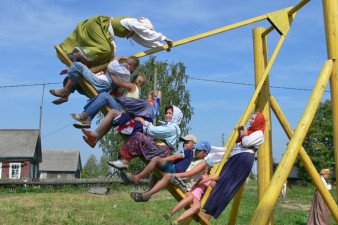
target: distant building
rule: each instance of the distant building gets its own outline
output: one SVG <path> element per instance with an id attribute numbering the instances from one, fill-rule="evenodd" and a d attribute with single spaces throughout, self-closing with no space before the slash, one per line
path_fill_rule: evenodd
<path id="1" fill-rule="evenodd" d="M 42 150 L 42 161 L 40 164 L 40 179 L 68 179 L 81 178 L 82 167 L 80 155 L 80 150 Z"/>
<path id="2" fill-rule="evenodd" d="M 33 129 L 0 129 L 0 179 L 14 179 L 27 178 L 36 179 L 38 178 L 39 164 L 42 158 L 41 153 L 41 139 L 39 130 Z"/>

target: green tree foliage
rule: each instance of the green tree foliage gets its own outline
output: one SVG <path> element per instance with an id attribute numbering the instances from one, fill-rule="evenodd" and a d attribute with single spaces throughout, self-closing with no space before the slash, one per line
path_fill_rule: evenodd
<path id="1" fill-rule="evenodd" d="M 142 73 L 147 77 L 147 82 L 141 90 L 142 94 L 141 98 L 147 100 L 149 92 L 154 89 L 155 67 L 157 71 L 157 79 L 156 86 L 162 93 L 160 112 L 160 116 L 156 119 L 156 125 L 160 125 L 159 121 L 165 121 L 165 116 L 164 107 L 169 104 L 172 104 L 178 107 L 182 110 L 184 116 L 180 125 L 182 135 L 188 134 L 189 129 L 188 124 L 193 114 L 194 109 L 191 105 L 191 99 L 190 92 L 185 86 L 188 80 L 188 76 L 185 72 L 186 68 L 182 62 L 176 63 L 169 63 L 166 61 L 157 61 L 156 57 L 150 56 L 150 58 L 139 66 L 137 70 L 134 74 Z M 110 160 L 117 160 L 119 149 L 124 145 L 124 138 L 120 135 L 114 135 L 111 130 L 104 138 L 102 138 L 99 145 Z M 129 166 L 131 170 L 138 170 L 144 165 L 138 158 L 131 161 Z"/>
<path id="2" fill-rule="evenodd" d="M 100 159 L 100 160 L 98 164 L 98 174 L 102 176 L 106 176 L 110 170 L 110 166 L 107 164 L 108 158 L 108 156 L 104 154 L 103 154 Z"/>
<path id="3" fill-rule="evenodd" d="M 94 178 L 98 176 L 99 174 L 97 162 L 97 159 L 94 154 L 91 154 L 83 168 L 82 173 L 82 178 Z"/>
<path id="4" fill-rule="evenodd" d="M 325 102 L 321 102 L 312 123 L 306 136 L 303 143 L 304 148 L 308 154 L 317 170 L 318 171 L 324 168 L 331 168 L 334 161 L 333 131 L 331 104 L 331 100 L 326 100 Z M 312 182 L 303 164 L 299 158 L 296 163 L 299 169 L 299 175 L 305 183 Z"/>

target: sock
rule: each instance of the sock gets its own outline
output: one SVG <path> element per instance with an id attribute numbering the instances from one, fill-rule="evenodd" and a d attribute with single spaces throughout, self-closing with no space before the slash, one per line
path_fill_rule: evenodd
<path id="1" fill-rule="evenodd" d="M 98 133 L 95 131 L 97 130 L 91 132 L 93 136 L 96 136 L 94 137 L 98 138 Z"/>

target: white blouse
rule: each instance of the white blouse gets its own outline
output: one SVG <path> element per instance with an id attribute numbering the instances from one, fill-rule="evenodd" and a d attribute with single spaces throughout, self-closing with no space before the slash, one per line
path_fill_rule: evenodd
<path id="1" fill-rule="evenodd" d="M 261 130 L 257 130 L 259 131 L 256 131 L 247 136 L 245 136 L 243 137 L 241 142 L 235 144 L 229 155 L 229 157 L 231 157 L 237 154 L 245 152 L 254 153 L 251 147 L 255 147 L 257 150 L 264 141 L 264 134 Z"/>
<path id="2" fill-rule="evenodd" d="M 111 61 L 107 68 L 108 71 L 116 75 L 121 81 L 126 82 L 128 83 L 130 79 L 131 74 L 129 70 L 127 70 L 123 65 L 122 67 L 116 59 L 112 61 Z"/>
<path id="3" fill-rule="evenodd" d="M 134 31 L 136 33 L 132 37 L 133 40 L 139 44 L 143 46 L 148 48 L 152 48 L 164 45 L 160 43 L 160 41 L 164 41 L 167 37 L 158 32 L 151 30 L 150 29 L 145 27 L 135 18 L 125 18 L 121 20 L 122 27 L 123 26 L 130 31 Z"/>
<path id="4" fill-rule="evenodd" d="M 229 157 L 231 157 L 237 154 L 245 152 L 254 153 L 249 147 L 255 147 L 257 150 L 264 141 L 264 135 L 262 131 L 256 131 L 249 135 L 242 138 L 242 142 L 238 143 L 235 144 L 232 150 L 229 155 Z M 227 149 L 226 147 L 219 147 L 211 146 L 211 150 L 209 154 L 204 158 L 209 165 L 212 166 L 217 163 L 219 163 L 222 159 Z"/>
<path id="5" fill-rule="evenodd" d="M 331 184 L 328 184 L 323 176 L 322 175 L 320 176 L 322 181 L 327 188 L 329 190 L 333 189 L 332 188 Z"/>

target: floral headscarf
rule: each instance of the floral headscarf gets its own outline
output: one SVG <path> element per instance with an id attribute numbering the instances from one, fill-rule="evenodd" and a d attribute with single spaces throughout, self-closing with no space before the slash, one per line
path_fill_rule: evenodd
<path id="1" fill-rule="evenodd" d="M 180 124 L 183 117 L 183 114 L 181 110 L 177 107 L 173 105 L 173 115 L 171 121 L 167 122 L 167 124 L 175 124 L 179 125 Z"/>

